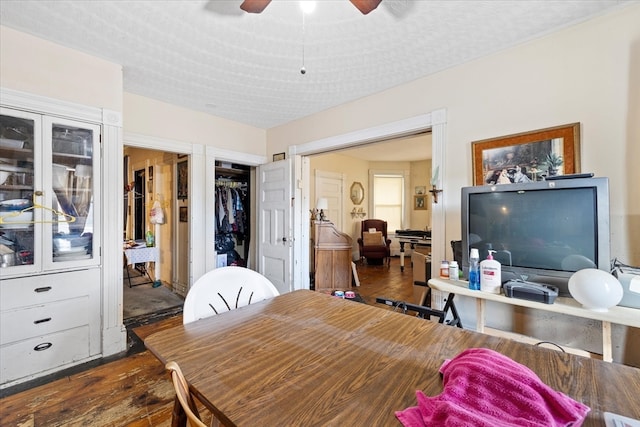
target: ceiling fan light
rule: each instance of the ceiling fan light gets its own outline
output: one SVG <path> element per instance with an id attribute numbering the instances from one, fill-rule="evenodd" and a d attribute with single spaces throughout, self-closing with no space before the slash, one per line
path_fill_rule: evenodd
<path id="1" fill-rule="evenodd" d="M 316 5 L 316 1 L 312 0 L 300 0 L 300 7 L 303 12 L 303 13 L 308 14 L 312 13 L 315 9 Z"/>

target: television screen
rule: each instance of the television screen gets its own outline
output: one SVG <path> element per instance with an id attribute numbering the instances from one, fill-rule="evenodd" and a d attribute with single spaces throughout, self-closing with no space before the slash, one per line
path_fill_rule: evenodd
<path id="1" fill-rule="evenodd" d="M 568 294 L 566 283 L 571 274 L 583 268 L 598 268 L 609 271 L 609 236 L 608 181 L 605 177 L 584 179 L 571 179 L 522 184 L 511 184 L 463 188 L 462 206 L 463 246 L 463 264 L 467 265 L 470 248 L 478 248 L 481 260 L 486 259 L 489 249 L 495 250 L 494 258 L 502 264 L 502 282 L 516 278 L 559 286 L 562 294 Z"/>

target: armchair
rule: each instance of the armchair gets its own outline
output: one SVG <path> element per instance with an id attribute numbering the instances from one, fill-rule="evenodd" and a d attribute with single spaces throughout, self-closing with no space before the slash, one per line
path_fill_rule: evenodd
<path id="1" fill-rule="evenodd" d="M 384 264 L 386 260 L 387 266 L 390 266 L 390 247 L 391 241 L 387 236 L 387 221 L 376 219 L 366 219 L 361 222 L 361 235 L 358 240 L 360 259 L 366 259 L 368 264 Z M 375 229 L 376 233 L 370 233 L 369 229 Z"/>

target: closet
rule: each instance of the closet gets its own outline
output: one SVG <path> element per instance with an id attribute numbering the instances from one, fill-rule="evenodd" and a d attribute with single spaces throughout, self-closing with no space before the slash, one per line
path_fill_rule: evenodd
<path id="1" fill-rule="evenodd" d="M 248 166 L 216 161 L 215 172 L 215 248 L 217 255 L 216 266 L 219 267 L 232 265 L 246 267 L 249 258 L 250 240 L 250 170 Z"/>

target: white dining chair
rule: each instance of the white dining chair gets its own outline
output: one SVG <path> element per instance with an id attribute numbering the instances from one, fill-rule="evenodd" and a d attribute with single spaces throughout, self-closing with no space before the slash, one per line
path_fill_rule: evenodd
<path id="1" fill-rule="evenodd" d="M 187 324 L 196 320 L 239 308 L 257 302 L 280 295 L 275 287 L 266 277 L 255 271 L 243 267 L 229 266 L 214 269 L 208 272 L 196 281 L 188 292 L 183 307 L 183 324 Z"/>

